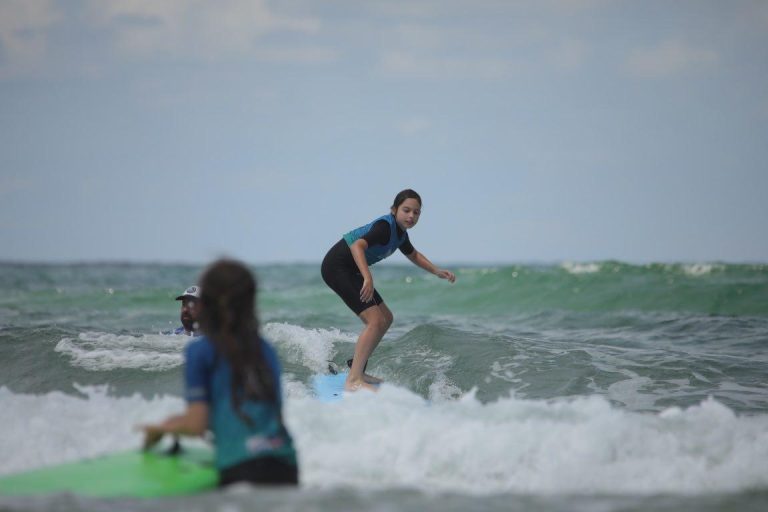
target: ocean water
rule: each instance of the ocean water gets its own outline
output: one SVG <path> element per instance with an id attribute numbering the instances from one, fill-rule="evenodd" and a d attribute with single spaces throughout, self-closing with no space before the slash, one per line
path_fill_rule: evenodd
<path id="1" fill-rule="evenodd" d="M 369 372 L 387 380 L 379 393 L 360 392 L 328 405 L 312 398 L 310 377 L 350 358 L 361 323 L 321 281 L 317 264 L 253 266 L 260 283 L 259 310 L 263 333 L 276 347 L 283 363 L 287 423 L 299 447 L 301 487 L 289 491 L 241 487 L 182 498 L 158 500 L 98 500 L 67 495 L 33 498 L 0 498 L 2 510 L 279 510 L 283 511 L 508 510 L 518 511 L 768 510 L 768 265 L 711 263 L 635 265 L 612 261 L 542 265 L 454 266 L 458 280 L 453 286 L 414 267 L 383 264 L 374 268 L 375 284 L 395 315 L 395 323 L 369 362 Z M 201 267 L 140 264 L 0 265 L 0 475 L 140 446 L 141 437 L 133 425 L 156 421 L 182 409 L 181 350 L 189 338 L 164 334 L 179 325 L 177 294 L 195 281 Z"/>

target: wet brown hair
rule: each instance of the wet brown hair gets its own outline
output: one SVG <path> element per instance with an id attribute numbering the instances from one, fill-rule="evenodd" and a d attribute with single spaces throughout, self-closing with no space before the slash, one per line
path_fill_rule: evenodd
<path id="1" fill-rule="evenodd" d="M 231 370 L 231 395 L 235 410 L 242 419 L 249 424 L 253 422 L 241 409 L 242 402 L 247 399 L 260 400 L 277 403 L 276 379 L 264 357 L 261 340 L 258 333 L 259 325 L 255 310 L 257 284 L 253 275 L 241 262 L 228 259 L 222 259 L 213 263 L 204 271 L 199 282 L 201 287 L 200 306 L 198 320 L 201 330 L 212 341 L 218 352 L 229 363 Z"/>
<path id="2" fill-rule="evenodd" d="M 422 201 L 420 195 L 415 191 L 411 189 L 406 189 L 399 192 L 396 196 L 391 207 L 392 210 L 396 210 L 406 199 L 415 199 L 419 202 L 419 206 L 422 207 Z"/>

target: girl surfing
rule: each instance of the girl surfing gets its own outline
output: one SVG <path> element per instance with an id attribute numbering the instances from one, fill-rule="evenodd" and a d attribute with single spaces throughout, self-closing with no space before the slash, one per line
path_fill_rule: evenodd
<path id="1" fill-rule="evenodd" d="M 367 361 L 392 323 L 393 315 L 374 286 L 373 279 L 369 267 L 391 255 L 398 249 L 415 265 L 443 279 L 455 282 L 455 273 L 437 267 L 411 245 L 407 231 L 416 225 L 421 214 L 422 204 L 419 194 L 409 188 L 397 194 L 389 213 L 347 233 L 327 253 L 322 263 L 321 272 L 325 282 L 365 324 L 356 344 L 354 354 L 344 388 L 351 391 L 362 387 L 374 390 L 381 380 L 365 373 Z"/>

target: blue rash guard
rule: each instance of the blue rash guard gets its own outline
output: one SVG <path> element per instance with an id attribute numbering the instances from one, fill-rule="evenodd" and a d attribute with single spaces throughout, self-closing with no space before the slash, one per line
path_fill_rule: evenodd
<path id="1" fill-rule="evenodd" d="M 281 369 L 274 349 L 264 339 L 259 339 L 265 360 L 275 380 L 277 403 L 262 401 L 246 400 L 241 403 L 241 412 L 251 418 L 252 424 L 248 424 L 238 415 L 231 398 L 231 369 L 225 358 L 218 355 L 215 346 L 209 338 L 203 336 L 192 341 L 185 347 L 185 394 L 188 402 L 204 401 L 209 405 L 209 429 L 213 432 L 216 451 L 216 466 L 220 471 L 250 459 L 262 457 L 275 457 L 296 466 L 296 455 L 291 436 L 284 427 L 281 418 L 282 397 L 280 386 Z"/>
<path id="2" fill-rule="evenodd" d="M 381 245 L 371 245 L 364 251 L 368 265 L 372 265 L 384 259 L 392 254 L 402 245 L 408 240 L 407 232 L 403 231 L 401 236 L 398 232 L 397 226 L 394 215 L 387 214 L 376 219 L 365 225 L 352 230 L 343 236 L 343 237 L 349 247 L 359 239 L 364 237 L 373 227 L 379 221 L 384 220 L 389 224 L 390 230 L 390 235 L 388 243 Z"/>

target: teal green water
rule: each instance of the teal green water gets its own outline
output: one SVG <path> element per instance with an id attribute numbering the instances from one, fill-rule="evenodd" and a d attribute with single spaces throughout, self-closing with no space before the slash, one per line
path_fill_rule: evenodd
<path id="1" fill-rule="evenodd" d="M 395 322 L 370 361 L 369 371 L 431 405 L 414 408 L 426 453 L 393 461 L 392 472 L 376 476 L 382 464 L 364 459 L 348 461 L 350 480 L 337 481 L 327 467 L 326 452 L 338 457 L 358 441 L 364 453 L 375 451 L 368 442 L 340 431 L 337 438 L 326 438 L 333 410 L 315 409 L 307 390 L 311 376 L 350 358 L 361 323 L 321 281 L 318 264 L 252 266 L 259 280 L 258 311 L 264 335 L 275 344 L 283 365 L 288 411 L 303 451 L 306 488 L 294 494 L 268 493 L 271 504 L 301 511 L 311 499 L 323 510 L 459 510 L 450 503 L 491 510 L 590 510 L 695 510 L 762 509 L 768 495 L 768 461 L 761 455 L 768 442 L 768 264 L 633 264 L 609 261 L 577 264 L 456 266 L 457 282 L 452 285 L 411 266 L 379 264 L 374 269 L 375 285 L 395 315 Z M 156 409 L 180 407 L 182 348 L 189 339 L 165 334 L 179 325 L 177 294 L 196 281 L 200 266 L 146 264 L 0 265 L 0 406 L 14 418 L 0 427 L 0 450 L 10 455 L 0 465 L 0 475 L 50 460 L 41 447 L 72 446 L 81 457 L 103 447 L 126 448 L 108 432 L 124 422 L 118 416 L 152 417 Z M 404 437 L 392 415 L 408 414 L 415 405 L 396 393 L 364 411 L 365 417 L 380 414 L 376 439 L 382 450 L 377 461 L 398 450 Z M 495 454 L 475 453 L 476 436 L 501 442 L 504 432 L 515 432 L 497 452 L 519 452 L 512 466 L 494 470 Z M 451 426 L 456 432 L 449 462 L 441 463 L 447 441 L 432 440 L 436 432 Z M 179 509 L 212 507 L 217 499 L 207 496 L 177 503 Z M 86 441 L 70 441 L 84 420 L 96 426 Z M 433 460 L 437 469 L 400 481 L 424 460 Z M 335 413 L 338 417 L 359 418 L 352 405 Z M 633 440 L 653 451 L 653 457 L 631 448 Z M 570 441 L 561 447 L 549 436 L 551 430 Z M 580 429 L 579 411 L 593 427 L 586 433 Z M 58 430 L 47 427 L 50 414 L 61 418 Z M 227 502 L 237 509 L 249 510 L 237 496 Z M 26 444 L 30 427 L 43 442 Z M 547 466 L 575 448 L 573 459 Z M 670 436 L 677 438 L 676 450 L 662 444 Z M 104 504 L 87 502 L 83 509 L 100 509 Z M 500 431 L 492 424 L 509 413 Z M 23 501 L 19 508 L 35 508 L 37 502 Z M 42 500 L 40 509 L 54 508 L 51 501 Z M 458 490 L 456 496 L 442 494 L 445 489 Z M 601 453 L 603 438 L 611 450 Z M 124 509 L 142 509 L 135 502 Z"/>
<path id="2" fill-rule="evenodd" d="M 380 265 L 375 272 L 375 284 L 395 314 L 395 323 L 371 361 L 373 369 L 426 397 L 441 382 L 445 393 L 456 396 L 475 387 L 481 400 L 488 401 L 512 392 L 522 397 L 539 398 L 601 394 L 627 407 L 655 410 L 672 405 L 688 406 L 711 394 L 739 412 L 768 410 L 764 365 L 768 360 L 768 265 L 686 264 L 628 265 L 617 261 L 585 264 L 456 267 L 458 279 L 453 286 L 413 267 Z M 109 364 L 105 353 L 101 372 L 97 361 L 90 366 L 71 360 L 73 351 L 52 351 L 64 339 L 73 340 L 81 351 L 109 350 L 110 343 L 142 345 L 135 337 L 169 331 L 178 325 L 178 303 L 173 300 L 184 287 L 195 282 L 200 267 L 157 265 L 0 265 L 0 345 L 5 356 L 0 363 L 0 384 L 25 393 L 69 389 L 73 378 L 82 383 L 111 382 L 120 392 L 154 391 L 159 382 L 146 383 L 146 367 L 137 361 Z M 315 265 L 255 266 L 260 285 L 259 314 L 269 336 L 269 327 L 287 324 L 303 330 L 339 329 L 347 343 L 336 343 L 326 359 L 341 363 L 352 353 L 348 339 L 359 331 L 360 323 L 325 286 Z M 286 368 L 304 382 L 322 366 L 320 361 L 283 351 Z M 176 389 L 178 359 L 156 367 L 162 391 Z M 136 357 L 154 354 L 134 346 Z"/>

